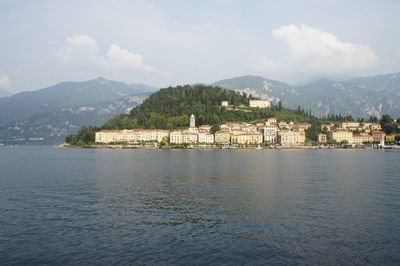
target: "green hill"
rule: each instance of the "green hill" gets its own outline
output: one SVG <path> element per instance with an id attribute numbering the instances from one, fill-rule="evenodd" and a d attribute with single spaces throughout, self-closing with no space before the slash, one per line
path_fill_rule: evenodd
<path id="1" fill-rule="evenodd" d="M 236 121 L 253 122 L 271 117 L 277 117 L 281 120 L 306 121 L 311 119 L 308 115 L 303 112 L 297 112 L 277 106 L 275 106 L 270 109 L 249 107 L 249 100 L 255 97 L 246 94 L 224 89 L 220 87 L 200 85 L 187 85 L 162 89 L 153 94 L 140 105 L 132 109 L 129 116 L 118 116 L 107 122 L 103 127 L 104 129 L 141 127 L 142 128 L 151 128 L 174 129 L 180 128 L 188 126 L 188 115 L 195 114 L 197 121 L 197 126 L 205 124 L 217 125 L 223 123 Z M 221 101 L 229 101 L 229 107 L 221 107 Z"/>

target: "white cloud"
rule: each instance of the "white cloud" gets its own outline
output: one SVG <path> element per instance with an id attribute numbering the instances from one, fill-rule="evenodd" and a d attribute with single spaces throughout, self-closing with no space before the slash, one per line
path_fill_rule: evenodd
<path id="1" fill-rule="evenodd" d="M 122 48 L 117 44 L 112 44 L 107 51 L 106 56 L 102 56 L 99 52 L 98 46 L 96 40 L 84 34 L 77 34 L 79 35 L 74 35 L 67 38 L 64 49 L 60 53 L 60 58 L 63 63 L 74 66 L 114 69 L 121 69 L 145 71 L 150 71 L 154 68 L 144 63 L 143 55 L 133 53 L 127 50 Z"/>
<path id="2" fill-rule="evenodd" d="M 7 75 L 0 73 L 0 88 L 5 88 L 11 85 L 11 82 Z"/>
<path id="3" fill-rule="evenodd" d="M 366 45 L 340 41 L 334 34 L 315 28 L 304 25 L 298 26 L 294 25 L 280 26 L 272 32 L 274 37 L 279 40 L 283 41 L 288 51 L 287 55 L 280 58 L 264 58 L 262 63 L 265 71 L 295 71 L 295 70 L 329 74 L 336 73 L 342 73 L 355 74 L 367 72 L 375 69 L 378 63 L 378 58 L 371 48 Z"/>
<path id="4" fill-rule="evenodd" d="M 72 36 L 66 38 L 65 48 L 61 51 L 60 56 L 63 62 L 67 64 L 73 65 L 88 66 L 100 66 L 105 64 L 105 59 L 101 57 L 98 53 L 98 47 L 96 41 L 92 38 L 86 35 L 80 34 Z"/>
<path id="5" fill-rule="evenodd" d="M 108 64 L 115 67 L 126 68 L 141 69 L 139 70 L 148 71 L 153 70 L 153 67 L 152 67 L 148 65 L 144 64 L 143 56 L 139 54 L 136 54 L 132 53 L 125 49 L 122 49 L 119 45 L 115 44 L 112 44 L 109 49 L 107 53 L 107 60 Z"/>

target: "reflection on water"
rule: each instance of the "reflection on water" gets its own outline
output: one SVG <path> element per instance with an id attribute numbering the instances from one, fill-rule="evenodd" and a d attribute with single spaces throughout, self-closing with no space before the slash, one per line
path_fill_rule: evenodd
<path id="1" fill-rule="evenodd" d="M 86 264 L 95 262 L 99 264 L 119 263 L 156 264 L 335 264 L 399 264 L 400 258 L 400 153 L 393 151 L 357 150 L 256 150 L 252 151 L 208 150 L 103 150 L 57 149 L 46 147 L 1 147 L 0 152 L 0 255 L 4 264 Z"/>

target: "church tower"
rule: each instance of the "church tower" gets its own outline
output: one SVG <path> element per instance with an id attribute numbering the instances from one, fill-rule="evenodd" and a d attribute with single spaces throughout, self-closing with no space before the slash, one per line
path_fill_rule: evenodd
<path id="1" fill-rule="evenodd" d="M 196 126 L 195 122 L 195 118 L 194 114 L 191 114 L 190 119 L 190 128 L 195 128 Z"/>

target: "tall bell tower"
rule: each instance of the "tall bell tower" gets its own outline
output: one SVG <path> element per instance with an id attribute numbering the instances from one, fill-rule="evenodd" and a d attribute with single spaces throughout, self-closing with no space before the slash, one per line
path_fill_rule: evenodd
<path id="1" fill-rule="evenodd" d="M 196 126 L 195 122 L 195 118 L 194 114 L 191 114 L 190 119 L 190 128 L 195 128 Z"/>

